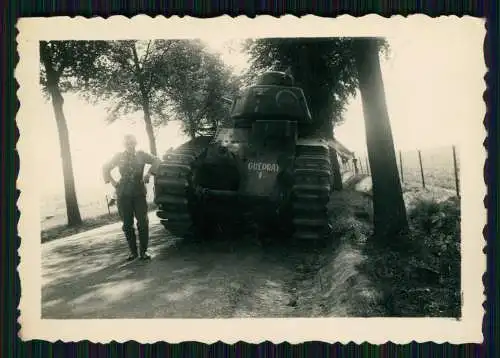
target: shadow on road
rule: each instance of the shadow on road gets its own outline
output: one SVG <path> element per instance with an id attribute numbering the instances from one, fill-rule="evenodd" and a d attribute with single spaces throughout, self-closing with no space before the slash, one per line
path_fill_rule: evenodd
<path id="1" fill-rule="evenodd" d="M 152 224 L 150 250 L 154 259 L 148 262 L 135 261 L 130 263 L 123 262 L 127 253 L 125 241 L 118 230 L 99 237 L 82 237 L 77 241 L 65 242 L 61 240 L 44 251 L 43 267 L 42 314 L 43 318 L 119 318 L 190 317 L 206 318 L 213 317 L 233 317 L 239 301 L 243 298 L 247 299 L 255 293 L 255 286 L 280 286 L 279 282 L 291 272 L 291 268 L 284 265 L 289 253 L 286 248 L 279 251 L 271 246 L 264 248 L 250 236 L 206 241 L 190 241 L 168 237 L 167 232 L 158 224 Z M 258 310 L 254 307 L 257 301 L 253 299 L 239 306 L 240 314 L 250 316 L 266 314 L 266 310 Z M 268 288 L 259 293 L 265 296 L 273 291 Z M 267 311 L 273 311 L 275 305 L 269 303 Z M 281 300 L 286 300 L 286 295 L 283 294 L 279 295 Z M 277 278 L 273 284 L 273 276 Z"/>
<path id="2" fill-rule="evenodd" d="M 206 241 L 199 240 L 193 241 L 173 237 L 156 221 L 151 221 L 150 251 L 153 257 L 151 261 L 124 262 L 127 252 L 127 246 L 120 228 L 106 229 L 48 243 L 43 248 L 43 260 L 42 317 L 54 319 L 113 318 L 220 318 L 243 317 L 310 317 L 313 313 L 326 315 L 338 313 L 336 309 L 317 309 L 313 301 L 305 302 L 313 292 L 319 297 L 325 294 L 324 289 L 328 288 L 328 297 L 337 297 L 348 286 L 335 284 L 346 277 L 337 277 L 339 262 L 332 262 L 336 250 L 334 246 L 327 245 L 322 254 L 291 245 L 281 240 L 271 240 L 263 245 L 254 235 L 228 236 Z M 356 225 L 355 215 L 365 204 L 361 195 L 351 195 L 349 189 L 332 199 L 331 208 L 334 216 L 342 217 L 339 221 L 343 226 L 337 235 L 342 235 L 353 230 L 350 225 Z M 324 277 L 334 283 L 317 287 L 318 273 L 321 269 Z M 357 275 L 352 269 L 349 275 Z M 344 303 L 345 312 L 349 308 Z"/>

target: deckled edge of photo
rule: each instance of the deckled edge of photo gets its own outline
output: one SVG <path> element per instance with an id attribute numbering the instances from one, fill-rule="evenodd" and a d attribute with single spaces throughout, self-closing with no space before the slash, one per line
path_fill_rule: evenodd
<path id="1" fill-rule="evenodd" d="M 408 26 L 421 33 L 427 31 L 429 36 L 433 35 L 426 25 L 430 22 L 445 23 L 459 21 L 466 26 L 480 26 L 485 32 L 484 19 L 451 16 L 435 18 L 422 15 L 383 17 L 376 15 L 369 15 L 359 18 L 346 15 L 333 19 L 310 15 L 300 18 L 289 15 L 279 18 L 264 15 L 253 19 L 243 16 L 232 18 L 226 15 L 217 18 L 205 19 L 138 15 L 130 19 L 123 16 L 113 16 L 107 19 L 78 17 L 22 18 L 16 23 L 19 33 L 17 39 L 19 62 L 14 74 L 19 85 L 18 96 L 20 106 L 16 119 L 20 134 L 17 148 L 20 158 L 20 167 L 17 186 L 21 193 L 17 204 L 20 211 L 18 230 L 21 239 L 19 272 L 21 285 L 19 336 L 23 341 L 35 339 L 66 342 L 86 340 L 99 343 L 134 341 L 142 343 L 196 341 L 204 343 L 224 342 L 230 344 L 240 341 L 255 343 L 269 341 L 276 344 L 284 341 L 295 344 L 307 341 L 371 343 L 380 344 L 390 341 L 401 345 L 412 341 L 420 342 L 479 343 L 483 341 L 482 326 L 485 296 L 482 278 L 486 268 L 486 257 L 483 251 L 484 246 L 483 229 L 486 224 L 486 210 L 482 202 L 487 192 L 483 177 L 483 168 L 486 158 L 486 150 L 482 145 L 487 133 L 482 123 L 487 109 L 482 98 L 478 102 L 484 106 L 476 127 L 468 128 L 461 152 L 462 214 L 462 291 L 463 303 L 461 319 L 420 318 L 298 318 L 274 319 L 203 319 L 51 320 L 41 319 L 41 256 L 39 192 L 36 178 L 43 174 L 43 164 L 36 159 L 37 135 L 30 126 L 30 119 L 37 116 L 36 108 L 30 105 L 30 99 L 41 95 L 39 80 L 39 40 L 65 40 L 195 38 L 214 36 L 224 38 L 269 37 L 384 36 Z"/>

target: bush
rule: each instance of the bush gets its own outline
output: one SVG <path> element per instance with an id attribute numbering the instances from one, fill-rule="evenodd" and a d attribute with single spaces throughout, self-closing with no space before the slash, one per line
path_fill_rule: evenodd
<path id="1" fill-rule="evenodd" d="M 460 248 L 460 213 L 459 206 L 455 198 L 441 203 L 425 201 L 418 203 L 414 210 L 410 213 L 411 237 L 412 241 L 418 246 L 420 246 L 424 262 L 430 268 L 440 273 L 442 280 L 449 281 L 453 281 L 455 285 L 459 282 L 461 257 Z"/>
<path id="2" fill-rule="evenodd" d="M 375 282 L 379 283 L 384 295 L 385 302 L 389 314 L 400 316 L 434 316 L 459 317 L 461 304 L 460 299 L 460 264 L 461 260 L 460 247 L 460 209 L 458 200 L 454 197 L 440 203 L 435 201 L 423 200 L 419 201 L 409 213 L 410 234 L 408 238 L 411 249 L 410 253 L 391 248 L 370 247 L 368 255 L 370 259 L 365 269 Z"/>

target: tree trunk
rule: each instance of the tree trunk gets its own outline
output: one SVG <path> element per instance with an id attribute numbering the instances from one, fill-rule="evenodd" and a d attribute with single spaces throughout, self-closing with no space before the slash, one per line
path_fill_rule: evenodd
<path id="1" fill-rule="evenodd" d="M 65 197 L 68 225 L 69 226 L 76 226 L 82 223 L 81 215 L 79 209 L 76 193 L 71 154 L 69 136 L 67 125 L 63 110 L 63 98 L 57 85 L 50 85 L 48 89 L 51 95 L 58 131 L 63 173 L 65 193 Z"/>
<path id="2" fill-rule="evenodd" d="M 378 43 L 372 39 L 361 39 L 356 41 L 354 51 L 359 80 L 359 84 L 365 121 L 367 146 L 373 186 L 374 217 L 375 237 L 382 242 L 392 242 L 408 231 L 408 224 L 397 165 L 395 151 L 389 117 L 387 109 L 378 51 Z"/>
<path id="3" fill-rule="evenodd" d="M 325 138 L 329 139 L 333 139 L 334 128 L 332 118 L 333 111 L 332 104 L 332 99 L 330 96 L 326 96 L 323 104 L 320 108 L 319 113 L 320 127 L 319 127 L 322 134 Z"/>
<path id="4" fill-rule="evenodd" d="M 322 136 L 329 139 L 333 138 L 332 108 L 330 101 L 332 100 L 329 94 L 318 92 L 315 94 L 315 98 L 310 100 L 309 104 L 308 104 L 312 115 L 313 121 L 312 125 L 308 132 L 311 131 L 313 133 L 318 133 Z"/>
<path id="5" fill-rule="evenodd" d="M 44 66 L 46 71 L 47 88 L 51 96 L 58 131 L 63 173 L 67 219 L 68 226 L 76 226 L 82 224 L 82 220 L 79 209 L 76 193 L 71 154 L 69 135 L 66 121 L 63 110 L 63 98 L 59 88 L 59 79 L 64 70 L 63 64 L 55 71 L 52 59 L 53 54 L 47 42 L 41 40 L 40 45 L 40 59 Z"/>
<path id="6" fill-rule="evenodd" d="M 151 155 L 157 156 L 157 150 L 155 138 L 154 131 L 152 124 L 150 110 L 149 102 L 147 98 L 143 98 L 143 105 L 144 117 L 145 127 L 148 137 Z"/>
<path id="7" fill-rule="evenodd" d="M 157 156 L 157 151 L 154 132 L 151 119 L 150 102 L 149 96 L 150 88 L 146 87 L 144 75 L 140 65 L 140 61 L 138 56 L 136 47 L 134 42 L 131 46 L 134 64 L 136 79 L 138 81 L 140 93 L 142 97 L 142 104 L 144 115 L 145 128 L 148 136 L 150 151 L 152 155 Z M 146 57 L 149 50 L 150 43 L 148 43 L 147 51 L 146 52 Z"/>
<path id="8" fill-rule="evenodd" d="M 324 115 L 320 117 L 321 121 L 320 127 L 320 131 L 323 135 L 325 137 L 329 139 L 333 139 L 333 125 L 331 117 L 331 113 L 325 113 Z"/>

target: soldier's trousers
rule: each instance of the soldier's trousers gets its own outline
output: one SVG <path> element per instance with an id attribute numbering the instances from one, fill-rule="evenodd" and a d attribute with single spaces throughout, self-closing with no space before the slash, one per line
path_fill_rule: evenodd
<path id="1" fill-rule="evenodd" d="M 149 235 L 148 207 L 145 195 L 133 195 L 127 196 L 123 195 L 118 197 L 117 205 L 119 213 L 123 223 L 122 228 L 126 238 L 131 253 L 137 256 L 137 243 L 134 226 L 134 216 L 137 222 L 137 226 L 139 237 L 140 253 L 144 254 L 148 247 Z"/>

